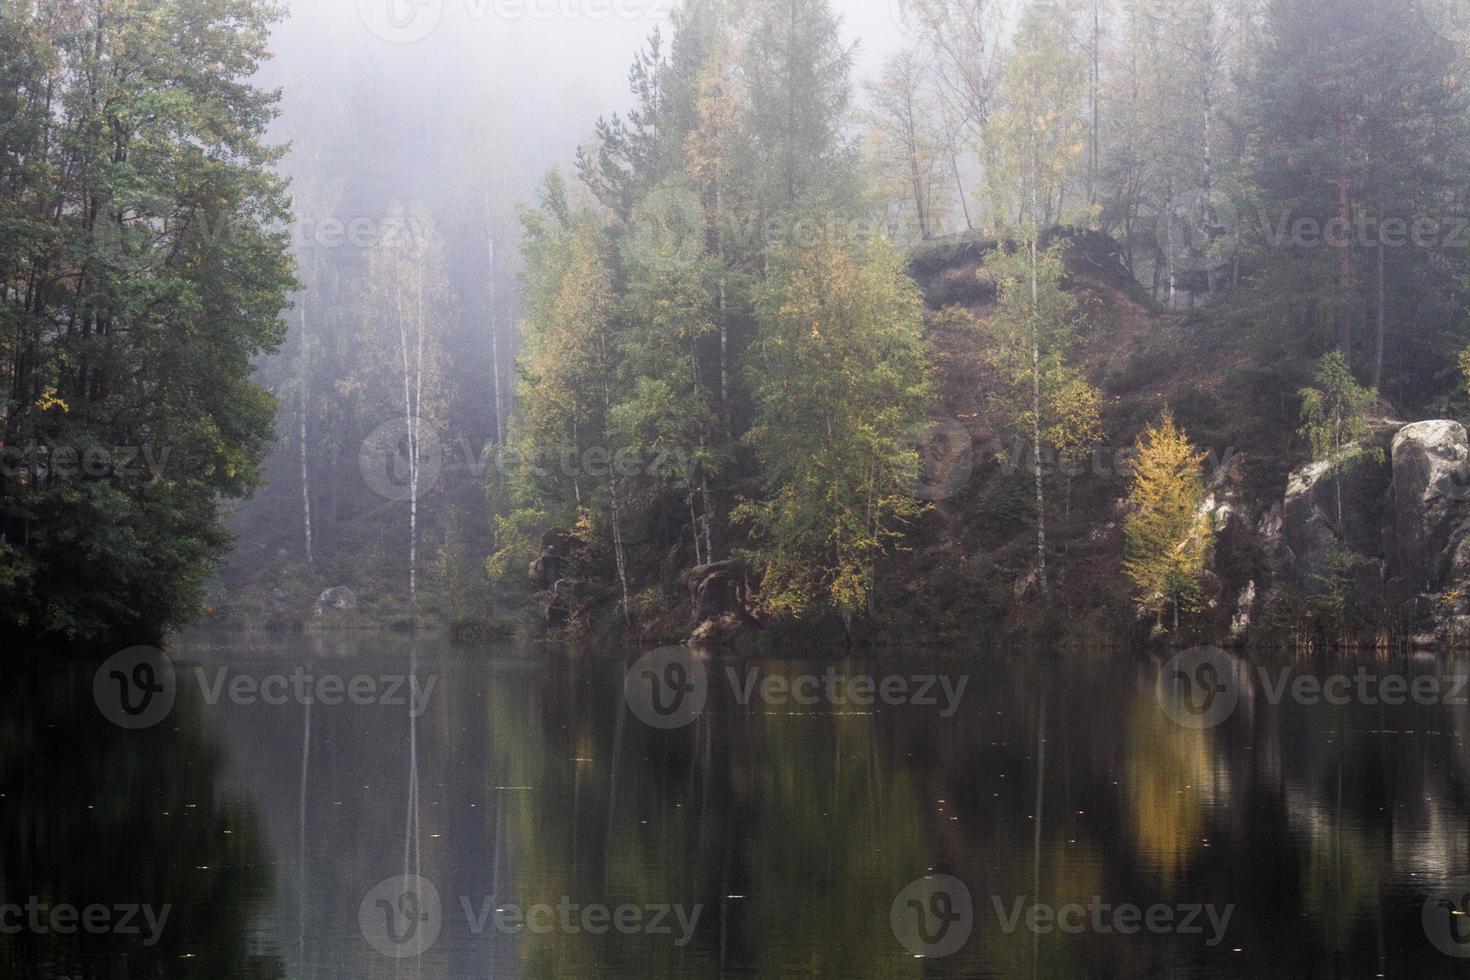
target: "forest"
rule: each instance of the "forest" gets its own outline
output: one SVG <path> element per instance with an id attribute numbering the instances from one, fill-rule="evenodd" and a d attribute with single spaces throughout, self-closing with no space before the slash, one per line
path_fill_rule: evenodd
<path id="1" fill-rule="evenodd" d="M 374 61 L 338 66 L 336 86 L 296 84 L 324 68 L 275 31 L 289 11 L 267 0 L 4 0 L 0 17 L 0 629 L 6 648 L 105 647 L 152 641 L 198 620 L 253 628 L 447 630 L 457 636 L 536 635 L 649 642 L 731 641 L 766 633 L 884 643 L 996 635 L 1313 645 L 1458 643 L 1470 627 L 1470 447 L 1461 421 L 1470 416 L 1470 19 L 1454 0 L 894 0 L 877 61 L 830 0 L 683 0 L 628 50 L 627 91 L 564 143 L 535 137 L 539 119 L 577 118 L 564 94 L 472 82 L 472 70 L 424 47 L 420 88 L 397 87 Z"/>

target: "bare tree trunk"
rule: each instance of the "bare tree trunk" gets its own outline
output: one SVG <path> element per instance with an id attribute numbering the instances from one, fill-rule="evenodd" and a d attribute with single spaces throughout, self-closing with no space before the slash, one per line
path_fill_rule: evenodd
<path id="1" fill-rule="evenodd" d="M 1385 346 L 1386 300 L 1385 263 L 1385 249 L 1381 232 L 1378 236 L 1377 255 L 1377 286 L 1376 335 L 1372 385 L 1375 389 L 1381 387 Z M 1380 207 L 1380 224 L 1382 211 Z"/>
<path id="2" fill-rule="evenodd" d="M 422 422 L 422 400 L 425 321 L 424 296 L 424 280 L 426 273 L 423 263 L 423 254 L 421 250 L 417 255 L 416 282 L 416 355 L 411 441 L 412 464 L 411 473 L 410 522 L 411 599 L 414 610 L 417 611 L 417 518 L 418 514 L 420 426 Z"/>
<path id="3" fill-rule="evenodd" d="M 705 542 L 705 550 L 707 561 L 713 562 L 712 523 L 713 513 L 707 475 L 701 474 L 701 487 L 704 513 L 703 514 L 703 526 Z"/>
<path id="4" fill-rule="evenodd" d="M 956 155 L 950 153 L 951 167 L 957 189 L 957 195 L 960 201 L 963 215 L 965 219 L 967 230 L 973 231 L 974 227 L 967 201 Z"/>
<path id="5" fill-rule="evenodd" d="M 300 370 L 299 382 L 300 410 L 299 428 L 301 485 L 302 492 L 304 541 L 306 560 L 309 568 L 314 566 L 313 538 L 310 484 L 309 480 L 307 415 L 309 408 L 309 369 L 308 360 L 306 299 L 303 293 L 299 314 L 301 341 Z"/>
<path id="6" fill-rule="evenodd" d="M 1088 194 L 1089 206 L 1096 205 L 1100 165 L 1100 10 L 1101 0 L 1093 0 L 1093 26 L 1091 52 L 1091 82 L 1090 87 L 1091 117 L 1091 138 L 1089 168 L 1089 185 Z"/>
<path id="7" fill-rule="evenodd" d="M 1167 238 L 1166 247 L 1168 306 L 1171 310 L 1176 308 L 1177 290 L 1177 276 L 1175 260 L 1177 252 L 1176 229 L 1176 216 L 1173 211 L 1173 183 L 1172 178 L 1167 182 L 1165 206 L 1167 217 Z"/>
<path id="8" fill-rule="evenodd" d="M 488 310 L 492 365 L 492 389 L 494 404 L 497 447 L 505 445 L 506 431 L 500 377 L 501 364 L 499 342 L 497 299 L 497 285 L 495 271 L 495 243 L 490 224 L 491 213 L 489 197 L 487 193 L 486 202 L 487 255 Z"/>
<path id="9" fill-rule="evenodd" d="M 1043 595 L 1047 590 L 1045 510 L 1042 466 L 1040 376 L 1040 331 L 1039 292 L 1035 233 L 1030 244 L 1032 309 L 1032 397 L 1033 419 L 1033 461 L 1035 472 L 1035 500 L 1037 519 L 1037 564 L 1039 585 Z"/>
<path id="10" fill-rule="evenodd" d="M 1352 260 L 1348 243 L 1344 241 L 1337 258 L 1337 285 L 1340 290 L 1335 315 L 1338 346 L 1350 368 L 1353 360 L 1353 341 L 1351 320 L 1348 314 L 1348 299 L 1352 286 Z M 1340 172 L 1334 181 L 1337 192 L 1337 220 L 1341 223 L 1344 236 L 1350 236 L 1352 210 L 1351 179 L 1345 172 Z M 1339 166 L 1345 170 L 1349 157 L 1349 145 L 1348 123 L 1345 117 L 1345 109 L 1339 108 L 1337 122 L 1337 132 L 1339 155 Z"/>
<path id="11" fill-rule="evenodd" d="M 688 497 L 688 503 L 691 533 L 693 539 L 695 554 L 695 567 L 703 566 L 707 562 L 701 552 L 701 545 L 700 524 L 694 502 L 694 495 L 692 490 Z"/>
<path id="12" fill-rule="evenodd" d="M 400 263 L 395 262 L 395 293 L 400 339 L 400 348 L 403 388 L 403 402 L 409 473 L 410 503 L 409 583 L 411 607 L 417 611 L 417 525 L 417 434 L 413 393 L 415 386 L 410 377 L 408 329 L 404 314 Z"/>
<path id="13" fill-rule="evenodd" d="M 630 596 L 627 575 L 627 565 L 621 528 L 619 500 L 617 488 L 616 467 L 611 467 L 609 471 L 608 481 L 611 525 L 614 549 L 615 568 L 620 584 L 625 625 L 631 626 Z M 608 376 L 609 366 L 607 360 L 605 337 L 599 336 L 598 342 L 602 363 L 604 406 L 604 420 L 611 414 L 611 402 Z M 604 422 L 604 433 L 606 433 L 606 422 Z"/>

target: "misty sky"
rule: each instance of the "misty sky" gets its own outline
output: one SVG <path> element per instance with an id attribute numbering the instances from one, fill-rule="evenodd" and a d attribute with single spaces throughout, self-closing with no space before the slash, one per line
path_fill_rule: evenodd
<path id="1" fill-rule="evenodd" d="M 676 0 L 291 0 L 291 17 L 278 28 L 272 47 L 278 57 L 265 71 L 264 83 L 285 87 L 285 115 L 279 128 L 286 138 L 310 142 L 316 128 L 329 125 L 345 107 L 333 104 L 365 79 L 390 90 L 383 111 L 403 116 L 402 137 L 423 143 L 457 144 L 471 116 L 494 116 L 477 122 L 496 131 L 498 141 L 512 144 L 521 178 L 533 178 L 552 163 L 567 168 L 577 144 L 588 136 L 597 117 L 628 105 L 626 75 L 632 56 L 655 26 L 665 25 Z M 905 40 L 886 0 L 846 0 L 837 4 L 849 39 L 860 41 L 856 77 L 869 77 Z M 425 166 L 432 166 L 437 153 L 425 152 Z"/>

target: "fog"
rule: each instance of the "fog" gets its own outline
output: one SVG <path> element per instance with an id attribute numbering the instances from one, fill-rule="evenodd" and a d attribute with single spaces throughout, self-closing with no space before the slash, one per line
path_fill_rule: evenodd
<path id="1" fill-rule="evenodd" d="M 513 208 L 551 166 L 569 169 L 576 147 L 589 137 L 597 119 L 631 104 L 626 75 L 633 55 L 656 29 L 668 44 L 670 14 L 677 0 L 290 0 L 288 16 L 277 25 L 271 44 L 276 57 L 262 72 L 262 84 L 283 89 L 282 112 L 272 133 L 294 147 L 283 168 L 302 193 L 321 181 L 361 182 L 370 174 L 380 181 L 381 197 L 416 202 L 447 222 L 472 201 L 482 214 L 484 190 L 491 189 L 497 235 L 514 235 Z M 856 45 L 856 79 L 873 76 L 885 57 L 907 43 L 894 0 L 852 0 L 838 5 L 848 41 Z M 342 144 L 360 145 L 364 158 L 341 157 Z"/>

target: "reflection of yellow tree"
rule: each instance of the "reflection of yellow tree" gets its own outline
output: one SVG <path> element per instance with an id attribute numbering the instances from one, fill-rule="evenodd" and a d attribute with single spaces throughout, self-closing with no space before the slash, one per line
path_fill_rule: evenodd
<path id="1" fill-rule="evenodd" d="M 1135 697 L 1128 713 L 1125 786 L 1140 855 L 1156 869 L 1162 883 L 1171 885 L 1202 843 L 1203 810 L 1212 791 L 1213 757 L 1208 732 L 1188 729 L 1175 725 L 1162 713 L 1151 691 L 1142 691 Z"/>

